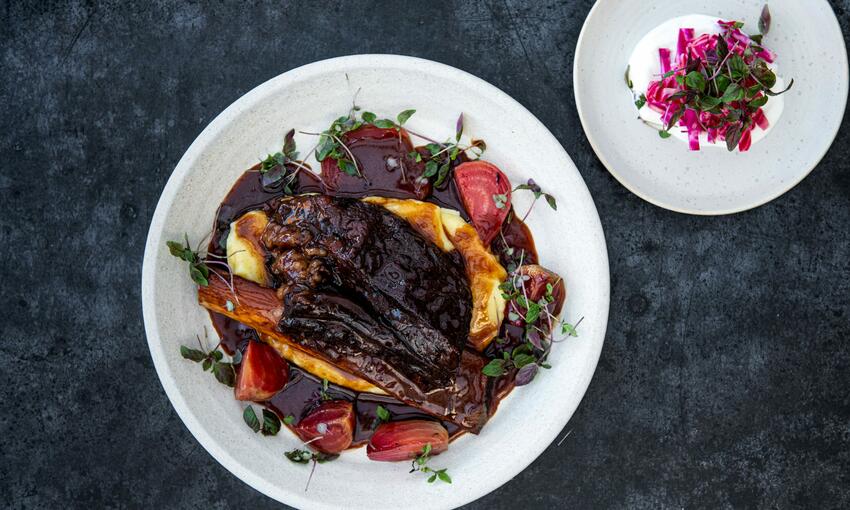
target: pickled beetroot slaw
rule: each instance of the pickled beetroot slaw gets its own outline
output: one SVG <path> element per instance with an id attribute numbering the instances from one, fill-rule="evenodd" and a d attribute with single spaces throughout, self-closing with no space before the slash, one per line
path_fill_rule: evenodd
<path id="1" fill-rule="evenodd" d="M 751 133 L 757 127 L 766 131 L 769 123 L 762 108 L 771 96 L 776 96 L 792 88 L 793 79 L 785 90 L 775 93 L 771 89 L 776 83 L 776 74 L 767 66 L 775 61 L 776 55 L 760 43 L 770 27 L 770 13 L 765 5 L 759 24 L 760 34 L 751 36 L 742 33 L 743 22 L 717 20 L 722 32 L 718 34 L 702 34 L 697 36 L 693 28 L 680 28 L 675 57 L 667 47 L 658 49 L 661 73 L 659 79 L 649 83 L 646 93 L 635 103 L 639 107 L 647 106 L 660 114 L 663 123 L 662 138 L 670 137 L 669 130 L 675 126 L 683 127 L 688 135 L 689 149 L 696 151 L 700 150 L 700 135 L 705 132 L 708 142 L 725 141 L 729 152 L 737 147 L 740 152 L 748 151 L 752 142 Z"/>

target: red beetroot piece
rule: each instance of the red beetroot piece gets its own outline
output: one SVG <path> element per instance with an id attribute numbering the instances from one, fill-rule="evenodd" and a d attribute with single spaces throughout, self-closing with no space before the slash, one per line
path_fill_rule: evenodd
<path id="1" fill-rule="evenodd" d="M 234 393 L 237 400 L 258 401 L 264 401 L 269 399 L 285 387 L 289 377 L 289 370 L 286 361 L 271 347 L 264 343 L 256 341 L 250 341 L 244 352 L 238 375 L 237 375 Z"/>
<path id="2" fill-rule="evenodd" d="M 298 436 L 312 448 L 327 454 L 337 454 L 348 448 L 352 444 L 355 421 L 355 417 L 352 403 L 344 400 L 331 400 L 323 403 L 311 412 L 294 427 Z"/>
<path id="3" fill-rule="evenodd" d="M 494 165 L 485 161 L 478 160 L 460 164 L 454 171 L 454 176 L 464 207 L 470 218 L 484 245 L 488 247 L 498 233 L 511 207 L 511 183 L 500 169 Z"/>
<path id="4" fill-rule="evenodd" d="M 431 445 L 430 455 L 435 455 L 447 451 L 449 436 L 447 430 L 439 423 L 427 420 L 406 420 L 408 421 L 389 422 L 381 424 L 373 434 L 367 446 L 367 455 L 369 459 L 377 461 L 404 461 L 414 459 L 421 454 L 427 443 Z"/>
<path id="5" fill-rule="evenodd" d="M 530 276 L 523 284 L 529 300 L 537 302 L 547 294 L 547 284 L 552 285 L 552 294 L 553 300 L 550 304 L 550 313 L 557 315 L 560 311 L 566 297 L 566 289 L 563 280 L 555 273 L 537 264 L 525 264 L 518 269 L 518 274 Z"/>

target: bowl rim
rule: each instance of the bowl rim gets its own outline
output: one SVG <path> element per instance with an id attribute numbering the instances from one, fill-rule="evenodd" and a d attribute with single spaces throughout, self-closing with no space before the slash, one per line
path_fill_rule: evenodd
<path id="1" fill-rule="evenodd" d="M 589 24 L 593 16 L 597 14 L 599 6 L 613 0 L 596 0 L 585 20 L 577 40 L 573 66 L 573 85 L 576 107 L 583 130 L 596 156 L 614 178 L 629 191 L 643 200 L 659 207 L 678 213 L 701 216 L 714 216 L 729 215 L 747 211 L 759 207 L 776 199 L 794 188 L 810 174 L 827 154 L 840 130 L 846 111 L 850 81 L 846 43 L 841 36 L 841 44 L 838 49 L 840 61 L 838 67 L 843 85 L 841 110 L 842 116 L 831 134 L 826 136 L 829 140 L 819 155 L 813 159 L 808 169 L 789 181 L 785 187 L 754 202 L 737 207 L 713 210 L 695 209 L 678 206 L 656 198 L 642 191 L 616 170 L 606 157 L 594 135 L 588 128 L 587 116 L 580 99 L 583 90 L 578 77 L 578 68 Z M 830 18 L 831 28 L 844 35 L 833 8 L 826 0 L 822 0 L 826 5 L 832 15 Z"/>
<path id="2" fill-rule="evenodd" d="M 471 83 L 510 107 L 526 115 L 528 122 L 535 123 L 563 153 L 580 179 L 581 175 L 574 163 L 560 143 L 541 121 L 517 101 L 493 85 L 469 73 L 445 64 L 417 57 L 389 54 L 364 54 L 330 58 L 306 64 L 271 78 L 239 97 L 212 120 L 195 139 L 180 159 L 163 189 L 152 217 L 145 246 L 141 281 L 143 317 L 148 345 L 158 377 L 168 398 L 184 425 L 207 452 L 227 470 L 246 484 L 277 501 L 300 508 L 334 508 L 327 503 L 257 477 L 213 437 L 202 422 L 192 411 L 174 381 L 167 378 L 165 351 L 159 333 L 159 326 L 154 308 L 156 256 L 157 250 L 162 243 L 162 228 L 166 213 L 183 187 L 184 182 L 203 150 L 233 119 L 273 90 L 315 74 L 323 74 L 333 69 L 414 67 L 441 74 L 447 78 Z M 606 334 L 610 302 L 610 269 L 605 237 L 595 204 L 585 183 L 589 206 L 593 213 L 588 229 L 602 242 L 600 266 L 606 268 L 600 275 L 600 305 L 599 342 L 586 361 L 591 370 L 585 380 L 579 381 L 575 389 L 578 396 L 575 406 L 565 411 L 552 440 L 532 455 L 517 458 L 510 469 L 495 473 L 489 483 L 480 485 L 443 503 L 460 506 L 485 496 L 513 478 L 525 469 L 549 446 L 572 417 L 585 395 L 597 367 Z"/>

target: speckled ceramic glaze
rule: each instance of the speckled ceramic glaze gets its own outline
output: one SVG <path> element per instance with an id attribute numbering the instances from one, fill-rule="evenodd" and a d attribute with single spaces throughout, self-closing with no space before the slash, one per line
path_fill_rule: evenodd
<path id="1" fill-rule="evenodd" d="M 623 0 L 598 0 L 588 16 L 578 41 L 574 67 L 574 88 L 577 107 L 586 134 L 597 155 L 614 177 L 635 194 L 656 205 L 684 213 L 710 215 L 739 212 L 768 202 L 792 188 L 814 168 L 829 148 L 841 124 L 848 94 L 848 60 L 842 33 L 832 10 L 825 0 L 773 0 L 769 2 L 772 15 L 772 29 L 763 42 L 778 54 L 777 62 L 785 79 L 795 78 L 794 88 L 785 95 L 785 109 L 778 122 L 765 138 L 743 154 L 709 147 L 697 152 L 689 151 L 686 144 L 674 139 L 661 139 L 655 131 L 638 120 L 632 97 L 624 81 L 624 71 L 635 44 L 649 31 L 670 18 L 697 13 L 744 21 L 746 31 L 755 32 L 764 0 L 653 0 L 638 2 Z"/>
<path id="2" fill-rule="evenodd" d="M 605 334 L 609 301 L 609 275 L 605 242 L 597 212 L 581 176 L 559 143 L 533 115 L 504 93 L 474 76 L 438 63 L 400 56 L 365 55 L 321 61 L 287 72 L 255 88 L 226 109 L 198 137 L 180 161 L 164 189 L 152 221 L 145 252 L 142 286 L 145 325 L 151 354 L 163 386 L 183 422 L 203 446 L 230 471 L 256 489 L 280 501 L 301 508 L 454 508 L 488 493 L 518 474 L 554 440 L 577 407 L 595 370 Z M 551 212 L 543 203 L 529 218 L 543 264 L 563 275 L 569 292 L 564 314 L 572 322 L 583 316 L 578 337 L 558 344 L 551 355 L 552 368 L 507 398 L 479 436 L 467 435 L 453 442 L 448 452 L 435 458 L 433 464 L 450 470 L 454 484 L 427 484 L 421 474 L 408 474 L 408 464 L 369 462 L 363 449 L 348 452 L 334 462 L 318 466 L 308 491 L 304 492 L 310 466 L 291 464 L 282 453 L 301 444 L 288 430 L 273 438 L 256 435 L 242 422 L 242 404 L 234 400 L 231 390 L 217 383 L 213 377 L 179 355 L 179 345 L 194 343 L 195 335 L 211 329 L 207 313 L 196 304 L 196 294 L 184 263 L 169 255 L 165 241 L 181 239 L 185 231 L 194 243 L 210 232 L 216 208 L 236 178 L 260 158 L 279 149 L 289 127 L 311 131 L 323 130 L 333 119 L 347 112 L 358 89 L 357 103 L 381 115 L 392 115 L 410 107 L 418 110 L 407 124 L 411 129 L 443 140 L 454 133 L 455 120 L 462 110 L 466 120 L 466 133 L 488 141 L 486 159 L 500 166 L 515 184 L 531 177 L 557 197 L 560 210 Z M 296 137 L 299 148 L 306 153 L 316 140 L 305 135 Z M 523 212 L 530 203 L 527 193 L 516 193 L 515 206 Z"/>

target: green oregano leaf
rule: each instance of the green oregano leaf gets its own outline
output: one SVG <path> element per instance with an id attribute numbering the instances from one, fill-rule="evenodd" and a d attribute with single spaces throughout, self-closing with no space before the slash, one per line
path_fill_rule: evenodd
<path id="1" fill-rule="evenodd" d="M 440 188 L 446 180 L 450 172 L 451 167 L 448 163 L 444 163 L 439 169 L 437 176 L 437 178 L 434 183 L 434 187 Z"/>
<path id="2" fill-rule="evenodd" d="M 245 422 L 255 433 L 260 431 L 261 427 L 259 420 L 253 408 L 249 405 L 244 409 L 243 414 L 243 419 Z"/>
<path id="3" fill-rule="evenodd" d="M 376 409 L 376 413 L 377 415 L 380 420 L 385 422 L 389 420 L 390 418 L 390 413 L 387 409 L 380 405 L 378 405 Z"/>
<path id="4" fill-rule="evenodd" d="M 405 122 L 417 111 L 414 109 L 409 109 L 403 111 L 397 115 L 397 122 L 400 126 L 405 124 Z"/>
<path id="5" fill-rule="evenodd" d="M 221 383 L 234 388 L 236 374 L 232 363 L 218 362 L 214 364 L 213 371 L 215 378 Z"/>
<path id="6" fill-rule="evenodd" d="M 194 349 L 181 345 L 180 350 L 181 356 L 186 359 L 188 359 L 195 362 L 199 362 L 203 360 L 207 357 L 206 353 L 196 349 Z"/>
<path id="7" fill-rule="evenodd" d="M 492 359 L 488 364 L 483 367 L 482 372 L 485 375 L 489 377 L 499 377 L 505 373 L 505 368 L 506 360 L 502 359 Z"/>
<path id="8" fill-rule="evenodd" d="M 339 169 L 346 174 L 352 176 L 356 176 L 358 172 L 353 162 L 347 159 L 340 159 L 337 161 Z"/>
<path id="9" fill-rule="evenodd" d="M 395 127 L 395 123 L 391 120 L 387 119 L 377 119 L 379 120 L 375 120 L 372 124 L 379 128 L 387 129 Z"/>
<path id="10" fill-rule="evenodd" d="M 706 85 L 706 80 L 704 76 L 698 71 L 692 71 L 686 75 L 685 79 L 685 83 L 688 88 L 701 92 L 705 91 Z"/>
<path id="11" fill-rule="evenodd" d="M 310 450 L 293 449 L 295 450 L 288 451 L 284 453 L 287 459 L 295 463 L 307 464 L 306 463 L 313 459 L 313 454 Z"/>
<path id="12" fill-rule="evenodd" d="M 275 435 L 279 432 L 281 425 L 280 419 L 278 417 L 274 412 L 264 408 L 262 412 L 263 416 L 263 423 L 261 431 L 263 435 L 267 436 L 271 435 L 271 436 Z"/>
<path id="13" fill-rule="evenodd" d="M 432 159 L 426 162 L 425 169 L 423 176 L 427 178 L 431 177 L 437 174 L 438 170 L 438 163 Z"/>
<path id="14" fill-rule="evenodd" d="M 744 90 L 736 83 L 731 83 L 727 88 L 724 94 L 721 99 L 725 103 L 729 103 L 742 100 L 744 96 Z"/>
<path id="15" fill-rule="evenodd" d="M 533 355 L 525 353 L 520 353 L 513 357 L 513 363 L 516 368 L 521 368 L 536 361 L 536 359 Z"/>

